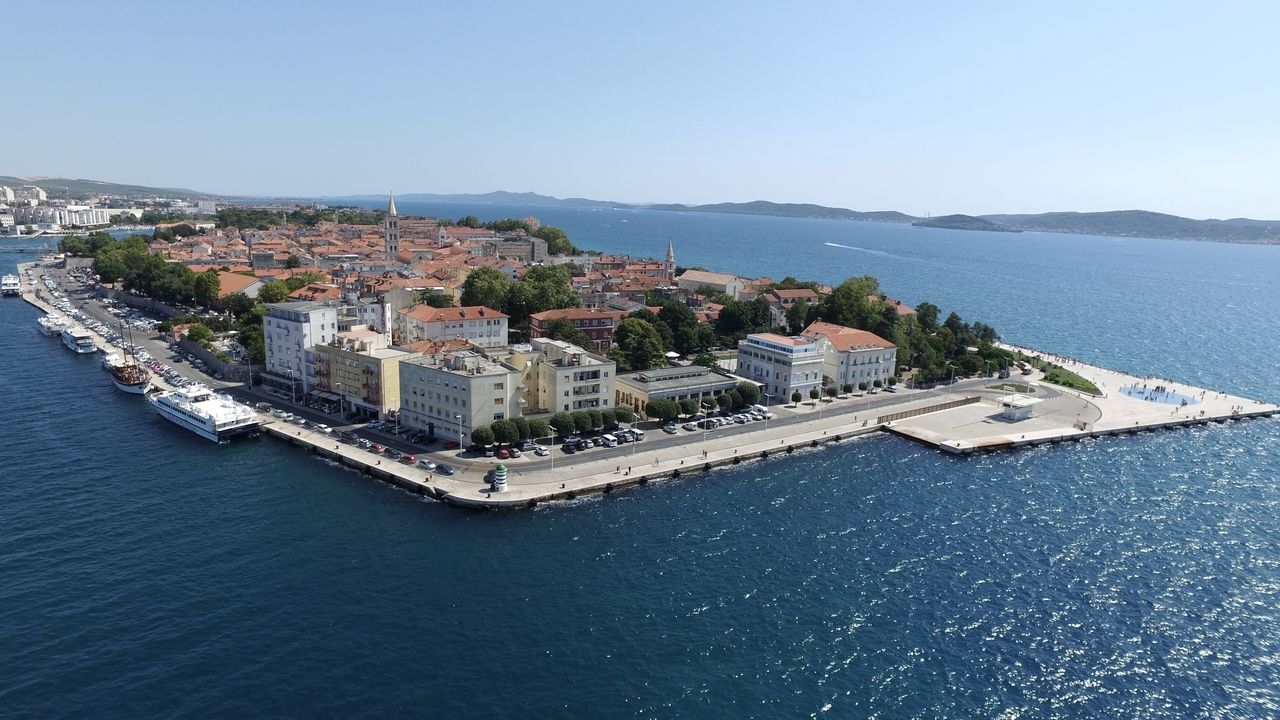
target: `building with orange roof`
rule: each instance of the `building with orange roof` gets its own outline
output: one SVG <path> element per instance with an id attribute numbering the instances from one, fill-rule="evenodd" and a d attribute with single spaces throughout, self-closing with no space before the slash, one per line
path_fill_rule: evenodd
<path id="1" fill-rule="evenodd" d="M 828 383 L 841 387 L 848 385 L 855 387 L 865 383 L 867 387 L 876 387 L 876 383 L 886 384 L 896 373 L 896 345 L 870 332 L 821 321 L 813 322 L 802 332 L 802 336 L 817 341 L 823 353 L 823 373 Z"/>
<path id="2" fill-rule="evenodd" d="M 436 308 L 424 304 L 400 310 L 398 319 L 399 335 L 402 344 L 424 340 L 463 339 L 483 348 L 501 347 L 508 344 L 508 316 L 490 308 L 479 306 Z"/>
<path id="3" fill-rule="evenodd" d="M 219 298 L 225 298 L 236 293 L 242 293 L 251 298 L 256 298 L 262 283 L 259 279 L 251 275 L 246 275 L 232 272 L 218 271 L 219 285 Z"/>
<path id="4" fill-rule="evenodd" d="M 591 339 L 591 348 L 586 348 L 600 354 L 606 354 L 610 349 L 617 326 L 624 316 L 624 312 L 581 308 L 564 308 L 534 313 L 529 316 L 529 333 L 530 339 L 546 337 L 547 327 L 552 321 L 559 319 L 567 320 Z"/>

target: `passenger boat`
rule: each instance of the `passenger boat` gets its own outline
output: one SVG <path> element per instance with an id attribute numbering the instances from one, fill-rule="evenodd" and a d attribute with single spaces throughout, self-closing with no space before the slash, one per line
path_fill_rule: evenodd
<path id="1" fill-rule="evenodd" d="M 7 296 L 15 296 L 19 295 L 21 290 L 20 279 L 17 275 L 9 274 L 5 274 L 0 279 L 0 294 Z"/>
<path id="2" fill-rule="evenodd" d="M 103 361 L 112 376 L 112 381 L 116 388 L 126 393 L 144 395 L 153 388 L 151 381 L 151 373 L 132 356 L 131 345 L 125 345 L 125 353 L 123 357 L 113 354 Z"/>
<path id="3" fill-rule="evenodd" d="M 214 442 L 228 442 L 232 437 L 257 434 L 260 424 L 260 418 L 253 409 L 224 395 L 217 394 L 204 385 L 194 384 L 183 388 L 147 395 L 152 408 L 163 417 L 178 425 Z"/>
<path id="4" fill-rule="evenodd" d="M 65 345 L 74 352 L 81 354 L 89 354 L 97 351 L 98 349 L 95 344 L 91 333 L 82 327 L 76 326 L 67 326 L 62 328 L 61 333 L 62 340 Z"/>
<path id="5" fill-rule="evenodd" d="M 41 333 L 48 337 L 52 337 L 60 333 L 65 323 L 60 317 L 52 315 L 45 315 L 38 318 L 37 323 L 39 329 Z"/>

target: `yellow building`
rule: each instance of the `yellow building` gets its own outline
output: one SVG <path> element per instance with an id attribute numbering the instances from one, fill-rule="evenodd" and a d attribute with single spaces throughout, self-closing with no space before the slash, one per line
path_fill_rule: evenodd
<path id="1" fill-rule="evenodd" d="M 373 330 L 357 329 L 337 334 L 332 342 L 312 347 L 315 360 L 316 390 L 338 396 L 344 416 L 351 418 L 370 417 L 385 419 L 388 413 L 398 412 L 400 405 L 400 384 L 399 363 L 405 360 L 420 357 L 419 353 L 386 347 L 384 335 Z"/>

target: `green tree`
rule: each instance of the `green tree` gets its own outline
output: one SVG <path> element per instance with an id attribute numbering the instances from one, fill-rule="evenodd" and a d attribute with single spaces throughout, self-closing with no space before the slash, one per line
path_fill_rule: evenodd
<path id="1" fill-rule="evenodd" d="M 481 306 L 499 310 L 505 307 L 507 293 L 512 284 L 507 276 L 497 269 L 485 266 L 472 271 L 467 277 L 462 286 L 461 305 L 466 307 Z"/>
<path id="2" fill-rule="evenodd" d="M 430 291 L 424 291 L 419 294 L 418 298 L 420 302 L 430 307 L 441 308 L 448 308 L 453 306 L 453 298 L 440 292 Z"/>
<path id="3" fill-rule="evenodd" d="M 286 268 L 300 268 L 302 264 L 300 258 L 295 254 L 291 253 L 288 257 L 286 264 Z"/>
<path id="4" fill-rule="evenodd" d="M 495 434 L 490 426 L 481 426 L 473 429 L 471 433 L 471 443 L 477 446 L 486 447 L 495 443 Z"/>
<path id="5" fill-rule="evenodd" d="M 867 382 L 859 382 L 858 385 L 858 390 L 861 392 L 866 392 L 868 388 Z"/>
<path id="6" fill-rule="evenodd" d="M 710 353 L 699 353 L 692 361 L 693 364 L 703 366 L 714 370 L 719 368 L 718 362 L 715 356 Z"/>
<path id="7" fill-rule="evenodd" d="M 731 389 L 726 393 L 730 400 L 732 409 L 742 408 L 745 404 L 741 395 L 737 389 Z"/>
<path id="8" fill-rule="evenodd" d="M 258 300 L 263 303 L 268 304 L 283 302 L 287 297 L 290 292 L 284 282 L 279 280 L 272 280 L 262 284 L 259 289 L 258 296 Z"/>
<path id="9" fill-rule="evenodd" d="M 889 387 L 894 387 L 898 383 L 898 379 L 895 375 L 888 378 L 887 383 Z"/>
<path id="10" fill-rule="evenodd" d="M 663 398 L 654 398 L 648 401 L 645 412 L 650 417 L 664 421 L 673 419 L 677 417 L 679 413 L 679 407 L 677 403 L 669 399 Z"/>
<path id="11" fill-rule="evenodd" d="M 559 435 L 567 435 L 572 434 L 575 430 L 575 421 L 572 415 L 566 412 L 559 412 L 554 414 L 550 421 L 550 425 L 554 428 Z"/>
<path id="12" fill-rule="evenodd" d="M 790 397 L 792 403 L 798 405 L 802 398 L 800 391 L 793 391 Z"/>
<path id="13" fill-rule="evenodd" d="M 532 418 L 528 420 L 529 434 L 529 438 L 544 438 L 550 436 L 550 425 L 547 420 L 540 418 Z M 569 422 L 572 423 L 571 417 Z"/>
<path id="14" fill-rule="evenodd" d="M 545 326 L 544 336 L 550 339 L 564 341 L 588 350 L 592 349 L 592 343 L 589 337 L 569 320 L 565 318 L 555 318 Z"/>
<path id="15" fill-rule="evenodd" d="M 591 422 L 591 430 L 600 430 L 604 427 L 603 416 L 601 411 L 597 409 L 588 409 L 587 412 Z"/>
<path id="16" fill-rule="evenodd" d="M 842 390 L 845 395 L 852 393 L 853 389 L 853 385 L 850 383 L 846 383 L 842 386 Z"/>
<path id="17" fill-rule="evenodd" d="M 521 280 L 510 285 L 503 305 L 512 322 L 519 323 L 524 322 L 530 314 L 547 310 L 576 307 L 581 304 L 580 296 L 573 289 L 570 283 L 570 269 L 563 265 L 543 265 L 528 268 Z"/>
<path id="18" fill-rule="evenodd" d="M 821 394 L 817 387 L 810 389 L 809 393 L 809 398 L 813 401 L 818 400 Z"/>
<path id="19" fill-rule="evenodd" d="M 515 424 L 510 420 L 505 418 L 494 421 L 490 426 L 494 439 L 497 443 L 505 445 L 513 443 L 519 440 L 519 431 Z"/>
<path id="20" fill-rule="evenodd" d="M 721 393 L 716 398 L 716 403 L 722 411 L 730 409 L 733 405 L 732 397 L 727 393 Z"/>
<path id="21" fill-rule="evenodd" d="M 617 363 L 619 371 L 636 371 L 665 366 L 665 356 L 659 334 L 655 327 L 647 321 L 632 317 L 623 319 L 616 329 L 614 343 L 609 352 L 609 358 Z"/>
<path id="22" fill-rule="evenodd" d="M 483 227 L 483 224 L 478 217 L 472 214 L 469 214 L 457 220 L 457 225 L 462 227 L 475 228 Z"/>
<path id="23" fill-rule="evenodd" d="M 621 423 L 633 423 L 635 420 L 635 414 L 632 408 L 624 405 L 620 405 L 614 409 L 617 421 Z"/>
<path id="24" fill-rule="evenodd" d="M 206 326 L 202 324 L 195 324 L 188 328 L 186 332 L 187 338 L 192 341 L 201 344 L 210 340 L 212 336 L 212 331 Z"/>
<path id="25" fill-rule="evenodd" d="M 554 256 L 574 255 L 579 254 L 579 250 L 570 242 L 566 233 L 558 227 L 544 226 L 530 234 L 547 242 L 547 253 Z"/>
<path id="26" fill-rule="evenodd" d="M 679 400 L 680 412 L 683 415 L 688 416 L 697 413 L 699 408 L 699 404 L 697 400 L 693 398 L 683 398 Z"/>
<path id="27" fill-rule="evenodd" d="M 791 307 L 787 309 L 785 315 L 788 332 L 795 336 L 804 330 L 810 322 L 810 315 L 812 308 L 803 298 L 796 300 Z"/>
<path id="28" fill-rule="evenodd" d="M 883 383 L 881 379 L 877 379 L 873 381 L 873 386 L 878 389 L 882 387 L 883 387 Z"/>
<path id="29" fill-rule="evenodd" d="M 602 427 L 606 429 L 616 427 L 617 423 L 617 417 L 614 409 L 608 408 L 601 410 Z"/>
<path id="30" fill-rule="evenodd" d="M 571 413 L 574 425 L 574 429 L 579 433 L 586 433 L 591 431 L 592 427 L 592 421 L 590 416 L 585 410 L 578 410 Z"/>
<path id="31" fill-rule="evenodd" d="M 931 303 L 927 302 L 922 302 L 916 308 L 916 320 L 924 332 L 930 334 L 937 331 L 940 314 L 940 309 Z"/>
<path id="32" fill-rule="evenodd" d="M 740 381 L 735 388 L 746 405 L 755 405 L 759 403 L 760 399 L 760 387 L 754 383 L 747 381 Z"/>
<path id="33" fill-rule="evenodd" d="M 263 332 L 262 324 L 243 326 L 236 339 L 245 350 L 251 364 L 260 365 L 265 364 L 265 348 Z"/>
<path id="34" fill-rule="evenodd" d="M 255 301 L 247 296 L 242 292 L 238 292 L 221 299 L 218 304 L 219 308 L 226 311 L 239 318 L 247 317 L 257 305 Z"/>
<path id="35" fill-rule="evenodd" d="M 518 439 L 524 441 L 532 438 L 529 420 L 521 415 L 510 419 L 510 420 L 515 426 L 518 432 Z"/>
<path id="36" fill-rule="evenodd" d="M 193 292 L 195 302 L 204 308 L 212 308 L 218 301 L 220 289 L 220 280 L 216 271 L 209 270 L 204 272 L 196 274 L 193 280 Z"/>
<path id="37" fill-rule="evenodd" d="M 837 387 L 833 385 L 824 387 L 827 396 L 832 399 L 836 398 L 839 393 L 839 391 Z"/>

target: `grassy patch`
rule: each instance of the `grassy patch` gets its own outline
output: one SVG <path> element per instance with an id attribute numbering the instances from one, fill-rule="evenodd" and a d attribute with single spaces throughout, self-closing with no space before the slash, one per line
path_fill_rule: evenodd
<path id="1" fill-rule="evenodd" d="M 1036 392 L 1035 388 L 1026 384 L 1010 382 L 987 386 L 989 389 L 993 389 L 1030 395 Z"/>
<path id="2" fill-rule="evenodd" d="M 1077 374 L 1066 369 L 1059 365 L 1041 359 L 1022 356 L 1026 361 L 1044 373 L 1043 381 L 1095 395 L 1101 395 L 1101 391 L 1092 382 Z"/>

